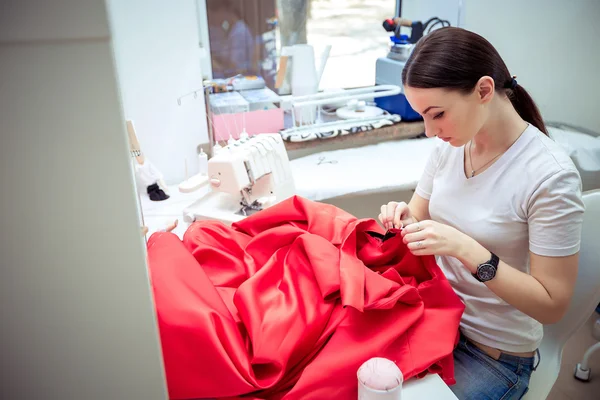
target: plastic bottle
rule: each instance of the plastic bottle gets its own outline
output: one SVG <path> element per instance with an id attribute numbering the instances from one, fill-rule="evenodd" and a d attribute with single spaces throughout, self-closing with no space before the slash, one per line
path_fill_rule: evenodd
<path id="1" fill-rule="evenodd" d="M 207 175 L 208 169 L 208 158 L 206 152 L 205 154 L 202 148 L 200 149 L 199 158 L 199 172 L 203 175 Z"/>
<path id="2" fill-rule="evenodd" d="M 227 142 L 229 146 L 233 145 L 237 142 L 236 141 L 231 134 L 230 137 Z"/>
<path id="3" fill-rule="evenodd" d="M 216 142 L 213 147 L 213 155 L 217 155 L 223 148 L 219 143 L 220 142 Z"/>

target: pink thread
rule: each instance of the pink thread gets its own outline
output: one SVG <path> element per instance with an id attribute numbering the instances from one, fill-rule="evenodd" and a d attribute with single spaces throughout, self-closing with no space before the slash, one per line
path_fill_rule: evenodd
<path id="1" fill-rule="evenodd" d="M 376 357 L 369 360 L 362 364 L 358 371 L 358 378 L 366 387 L 377 390 L 390 390 L 395 388 L 402 384 L 403 380 L 403 374 L 396 364 L 389 359 Z"/>

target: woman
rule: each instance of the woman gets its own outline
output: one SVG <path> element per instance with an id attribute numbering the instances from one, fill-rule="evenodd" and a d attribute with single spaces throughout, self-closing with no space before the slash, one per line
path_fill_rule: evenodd
<path id="1" fill-rule="evenodd" d="M 436 30 L 418 42 L 403 71 L 405 94 L 412 107 L 423 116 L 427 137 L 436 136 L 443 141 L 431 155 L 423 175 L 409 204 L 392 202 L 381 207 L 380 222 L 387 228 L 403 228 L 402 235 L 409 249 L 416 255 L 436 255 L 441 268 L 466 307 L 461 323 L 461 339 L 454 353 L 456 385 L 450 387 L 460 399 L 519 399 L 526 393 L 530 377 L 540 356 L 537 350 L 543 335 L 542 324 L 554 323 L 561 319 L 568 306 L 576 280 L 583 211 L 580 176 L 570 158 L 549 138 L 540 114 L 532 99 L 510 74 L 499 54 L 483 37 L 462 29 L 452 27 Z"/>
<path id="2" fill-rule="evenodd" d="M 260 50 L 257 41 L 251 30 L 244 20 L 238 6 L 237 8 L 231 0 L 207 0 L 208 18 L 212 65 L 214 78 L 228 78 L 238 74 L 249 75 L 254 75 L 258 73 L 257 67 Z"/>

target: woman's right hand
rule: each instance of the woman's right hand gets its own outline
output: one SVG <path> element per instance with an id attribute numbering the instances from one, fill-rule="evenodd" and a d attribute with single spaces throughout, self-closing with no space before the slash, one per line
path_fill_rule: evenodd
<path id="1" fill-rule="evenodd" d="M 386 230 L 394 228 L 399 229 L 417 221 L 412 215 L 408 205 L 404 202 L 390 202 L 381 206 L 381 212 L 378 217 L 380 222 Z"/>

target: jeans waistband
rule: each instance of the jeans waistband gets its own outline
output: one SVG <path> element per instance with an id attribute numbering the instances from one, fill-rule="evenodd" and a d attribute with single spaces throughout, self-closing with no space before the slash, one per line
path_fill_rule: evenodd
<path id="1" fill-rule="evenodd" d="M 500 350 L 500 356 L 497 361 L 505 362 L 513 364 L 519 364 L 524 366 L 531 367 L 535 371 L 539 365 L 541 357 L 540 356 L 539 349 L 536 349 L 534 357 L 522 357 L 509 354 L 505 353 Z M 463 346 L 470 345 L 477 348 L 478 350 L 483 352 L 483 350 L 479 349 L 474 342 L 470 340 L 461 332 L 460 337 L 460 342 Z"/>

